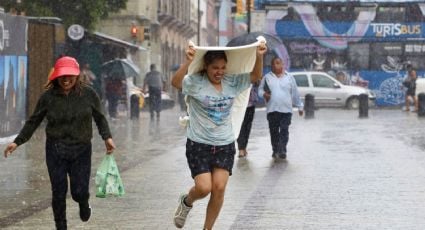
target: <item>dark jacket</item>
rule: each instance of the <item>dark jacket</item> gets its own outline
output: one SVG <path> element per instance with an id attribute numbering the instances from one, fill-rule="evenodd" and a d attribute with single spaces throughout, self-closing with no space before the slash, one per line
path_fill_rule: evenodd
<path id="1" fill-rule="evenodd" d="M 111 137 L 110 129 L 103 111 L 102 111 L 100 99 L 94 90 L 88 86 L 83 86 L 80 92 L 72 91 L 67 95 L 62 94 L 58 89 L 50 89 L 43 93 L 37 104 L 34 112 L 27 121 L 19 134 L 14 141 L 17 145 L 21 145 L 30 139 L 32 135 L 45 117 L 47 118 L 46 134 L 47 138 L 61 141 L 68 144 L 81 143 L 90 143 L 93 135 L 92 120 L 93 117 L 103 141 Z"/>

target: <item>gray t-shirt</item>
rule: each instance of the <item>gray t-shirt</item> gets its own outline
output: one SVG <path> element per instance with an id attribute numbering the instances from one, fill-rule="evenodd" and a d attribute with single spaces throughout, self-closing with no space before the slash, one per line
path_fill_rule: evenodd
<path id="1" fill-rule="evenodd" d="M 147 85 L 150 87 L 158 88 L 162 89 L 163 83 L 162 75 L 160 72 L 153 70 L 155 71 L 152 71 L 147 73 L 144 81 L 146 85 Z"/>
<path id="2" fill-rule="evenodd" d="M 235 135 L 233 134 L 231 114 L 234 98 L 250 86 L 250 73 L 244 73 L 246 74 L 226 75 L 222 81 L 222 91 L 220 92 L 215 89 L 206 76 L 198 74 L 190 75 L 186 75 L 183 80 L 183 85 L 182 90 L 183 94 L 187 95 L 187 101 L 189 105 L 189 123 L 187 127 L 187 137 L 193 141 L 216 146 L 231 144 L 235 139 Z"/>

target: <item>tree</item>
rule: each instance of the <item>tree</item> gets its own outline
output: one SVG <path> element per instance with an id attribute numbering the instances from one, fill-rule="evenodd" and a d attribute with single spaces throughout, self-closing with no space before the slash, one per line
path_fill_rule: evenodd
<path id="1" fill-rule="evenodd" d="M 21 0 L 19 4 L 17 0 L 0 0 L 1 3 L 7 12 L 14 9 L 19 12 L 25 12 L 26 16 L 43 17 L 57 17 L 62 19 L 65 26 L 67 27 L 73 24 L 79 24 L 89 30 L 93 30 L 100 19 L 106 18 L 109 14 L 126 8 L 126 4 L 128 0 Z"/>

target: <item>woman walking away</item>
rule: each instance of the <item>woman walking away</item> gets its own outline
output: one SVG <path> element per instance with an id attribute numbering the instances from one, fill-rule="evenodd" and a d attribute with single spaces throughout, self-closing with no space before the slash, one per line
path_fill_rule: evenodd
<path id="1" fill-rule="evenodd" d="M 65 56 L 58 59 L 55 64 L 53 73 L 49 77 L 49 82 L 45 85 L 46 90 L 39 99 L 34 112 L 26 122 L 19 134 L 12 143 L 8 145 L 4 151 L 4 156 L 8 157 L 18 146 L 29 140 L 42 121 L 46 116 L 47 122 L 46 129 L 46 162 L 51 183 L 52 197 L 52 207 L 57 230 L 67 230 L 66 209 L 66 197 L 68 186 L 68 176 L 70 180 L 71 195 L 73 200 L 79 203 L 79 215 L 83 222 L 89 221 L 91 214 L 91 208 L 89 204 L 89 186 L 92 149 L 91 141 L 92 137 L 92 119 L 94 119 L 100 134 L 105 143 L 107 154 L 111 154 L 115 148 L 107 121 L 101 107 L 100 99 L 93 89 L 81 81 L 80 71 L 78 62 L 74 58 Z"/>
<path id="2" fill-rule="evenodd" d="M 406 87 L 405 97 L 405 101 L 406 111 L 410 111 L 410 107 L 411 101 L 413 101 L 414 107 L 414 112 L 418 112 L 418 102 L 416 94 L 416 84 L 417 76 L 416 72 L 411 64 L 407 64 L 407 75 L 406 79 L 402 83 L 404 87 Z"/>
<path id="3" fill-rule="evenodd" d="M 256 84 L 252 84 L 252 87 L 250 91 L 250 94 L 247 108 L 246 109 L 245 114 L 239 135 L 237 139 L 237 141 L 239 152 L 238 157 L 246 157 L 248 153 L 246 149 L 247 147 L 248 142 L 255 113 L 256 104 L 258 100 L 258 87 L 259 83 L 254 83 Z"/>
<path id="4" fill-rule="evenodd" d="M 265 43 L 261 42 L 257 47 L 254 67 L 250 73 L 238 74 L 226 74 L 227 56 L 223 50 L 207 51 L 203 57 L 203 69 L 197 73 L 186 76 L 189 66 L 194 59 L 196 51 L 193 46 L 189 46 L 186 52 L 186 60 L 180 67 L 172 78 L 172 85 L 178 89 L 182 89 L 183 94 L 187 96 L 189 118 L 189 123 L 187 127 L 186 158 L 194 181 L 194 185 L 187 194 L 181 195 L 174 219 L 174 225 L 180 229 L 184 226 L 187 216 L 195 201 L 210 195 L 203 229 L 212 229 L 222 207 L 226 185 L 231 174 L 234 161 L 235 149 L 235 135 L 232 129 L 231 111 L 235 97 L 245 90 L 249 88 L 250 84 L 258 81 L 262 77 L 263 61 L 263 56 L 267 50 Z"/>

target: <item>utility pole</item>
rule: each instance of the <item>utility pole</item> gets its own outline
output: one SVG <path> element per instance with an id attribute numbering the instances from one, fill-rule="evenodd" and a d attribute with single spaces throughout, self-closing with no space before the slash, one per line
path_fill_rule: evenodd
<path id="1" fill-rule="evenodd" d="M 247 2 L 246 1 L 247 15 L 247 33 L 249 34 L 251 31 L 251 5 L 253 0 L 246 0 Z"/>
<path id="2" fill-rule="evenodd" d="M 215 0 L 215 8 L 217 16 L 217 46 L 219 46 L 220 40 L 220 27 L 219 16 L 221 5 L 222 0 Z"/>
<path id="3" fill-rule="evenodd" d="M 197 28 L 198 29 L 197 34 L 197 45 L 200 46 L 200 42 L 201 28 L 201 15 L 200 4 L 200 0 L 197 1 L 198 7 L 197 13 L 198 21 L 197 19 L 198 23 Z"/>

